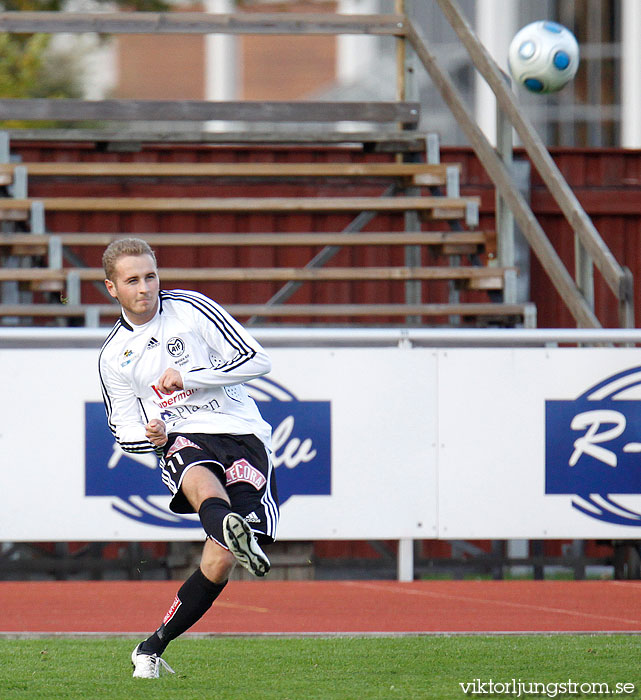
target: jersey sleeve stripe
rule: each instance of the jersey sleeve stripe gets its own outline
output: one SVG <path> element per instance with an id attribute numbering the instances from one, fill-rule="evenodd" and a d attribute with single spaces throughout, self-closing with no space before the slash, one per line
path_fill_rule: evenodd
<path id="1" fill-rule="evenodd" d="M 138 442 L 121 442 L 116 439 L 119 445 L 125 452 L 134 453 L 146 453 L 154 451 L 154 446 L 150 443 L 146 441 Z"/>
<path id="2" fill-rule="evenodd" d="M 99 354 L 99 375 L 102 394 L 106 409 L 108 426 L 116 441 L 125 452 L 134 453 L 146 453 L 154 450 L 154 446 L 148 441 L 123 442 L 118 439 L 116 432 L 116 426 L 112 420 L 113 404 L 101 372 L 101 362 L 102 356 L 110 342 L 114 339 L 118 331 L 122 326 L 122 320 L 118 319 L 104 343 Z"/>
<path id="3" fill-rule="evenodd" d="M 197 297 L 187 292 L 170 291 L 162 293 L 165 298 L 181 301 L 189 304 L 199 311 L 214 324 L 225 339 L 238 353 L 237 357 L 215 369 L 225 372 L 231 371 L 250 360 L 256 355 L 256 351 L 244 341 L 242 337 L 228 321 L 215 303 L 203 297 Z"/>
<path id="4" fill-rule="evenodd" d="M 102 394 L 106 409 L 108 425 L 112 433 L 115 435 L 116 428 L 111 420 L 112 410 L 112 403 L 108 393 L 106 385 L 103 379 L 101 368 L 101 359 L 108 345 L 116 335 L 121 325 L 121 321 L 119 318 L 114 325 L 103 345 L 99 354 L 98 368 Z"/>
<path id="5" fill-rule="evenodd" d="M 189 303 L 197 309 L 213 322 L 221 333 L 230 344 L 241 352 L 253 351 L 253 349 L 244 341 L 242 337 L 232 326 L 221 312 L 221 307 L 211 300 L 202 296 L 197 296 L 192 293 L 174 290 L 170 292 L 163 292 L 163 296 Z"/>

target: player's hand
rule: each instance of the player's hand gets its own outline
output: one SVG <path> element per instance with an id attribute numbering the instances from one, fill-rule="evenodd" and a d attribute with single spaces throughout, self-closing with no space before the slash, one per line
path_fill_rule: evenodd
<path id="1" fill-rule="evenodd" d="M 163 420 L 157 419 L 152 419 L 146 426 L 146 436 L 149 441 L 157 447 L 161 447 L 165 445 L 167 441 L 166 426 Z"/>
<path id="2" fill-rule="evenodd" d="M 182 378 L 179 372 L 171 368 L 167 368 L 157 382 L 157 388 L 164 394 L 170 394 L 176 391 L 184 388 Z"/>

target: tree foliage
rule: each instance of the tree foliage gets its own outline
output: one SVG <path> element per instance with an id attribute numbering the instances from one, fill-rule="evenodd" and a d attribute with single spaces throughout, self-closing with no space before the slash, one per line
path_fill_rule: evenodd
<path id="1" fill-rule="evenodd" d="M 43 34 L 28 35 L 0 33 L 0 98 L 52 98 L 81 97 L 80 77 L 73 61 L 60 56 L 53 56 L 49 50 L 51 36 Z M 0 11 L 62 11 L 66 4 L 66 0 L 6 0 L 0 3 Z M 164 0 L 123 0 L 118 3 L 121 9 L 140 11 L 167 11 L 171 3 Z M 4 122 L 3 127 L 16 127 L 27 125 L 17 122 Z M 98 3 L 105 4 L 110 0 L 93 0 Z"/>

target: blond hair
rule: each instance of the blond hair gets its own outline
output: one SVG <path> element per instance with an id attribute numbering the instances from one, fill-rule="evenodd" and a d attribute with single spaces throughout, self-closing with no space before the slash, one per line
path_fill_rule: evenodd
<path id="1" fill-rule="evenodd" d="M 152 249 L 144 240 L 135 238 L 121 238 L 113 241 L 105 250 L 102 257 L 102 262 L 106 278 L 112 280 L 115 273 L 116 262 L 123 256 L 134 256 L 149 255 L 157 267 L 156 257 Z"/>

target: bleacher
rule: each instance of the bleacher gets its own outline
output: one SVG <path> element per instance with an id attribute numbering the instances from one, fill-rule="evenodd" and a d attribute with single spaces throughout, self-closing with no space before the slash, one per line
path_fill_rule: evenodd
<path id="1" fill-rule="evenodd" d="M 0 216 L 4 229 L 0 242 L 4 262 L 0 275 L 4 291 L 0 311 L 4 324 L 109 324 L 118 310 L 101 286 L 100 252 L 116 236 L 136 235 L 146 239 L 158 253 L 162 282 L 171 287 L 188 286 L 210 294 L 244 322 L 313 324 L 536 325 L 533 304 L 502 303 L 502 290 L 515 269 L 497 266 L 495 232 L 479 228 L 479 198 L 460 195 L 460 166 L 440 162 L 437 136 L 416 133 L 420 110 L 418 103 L 337 104 L 319 110 L 318 104 L 256 105 L 255 115 L 276 119 L 339 120 L 368 118 L 376 123 L 395 122 L 400 130 L 386 132 L 390 140 L 384 148 L 371 148 L 370 134 L 348 132 L 324 145 L 319 133 L 315 149 L 292 142 L 293 135 L 281 132 L 288 144 L 252 145 L 251 160 L 240 160 L 247 145 L 238 133 L 240 156 L 232 163 L 220 145 L 198 144 L 197 161 L 178 144 L 140 142 L 130 149 L 107 151 L 85 137 L 80 160 L 71 160 L 68 148 L 79 136 L 59 134 L 59 142 L 46 141 L 48 161 L 34 160 L 34 137 L 12 136 L 8 162 L 0 164 L 0 180 L 8 196 L 0 199 Z M 64 108 L 54 105 L 62 114 L 84 115 L 83 108 L 73 101 Z M 34 109 L 30 99 L 10 114 Z M 155 103 L 155 114 L 166 118 L 162 104 Z M 421 155 L 414 151 L 418 140 L 424 145 Z M 148 120 L 150 105 L 142 112 Z M 256 161 L 256 148 L 264 160 Z M 113 100 L 105 109 L 114 110 Z"/>

